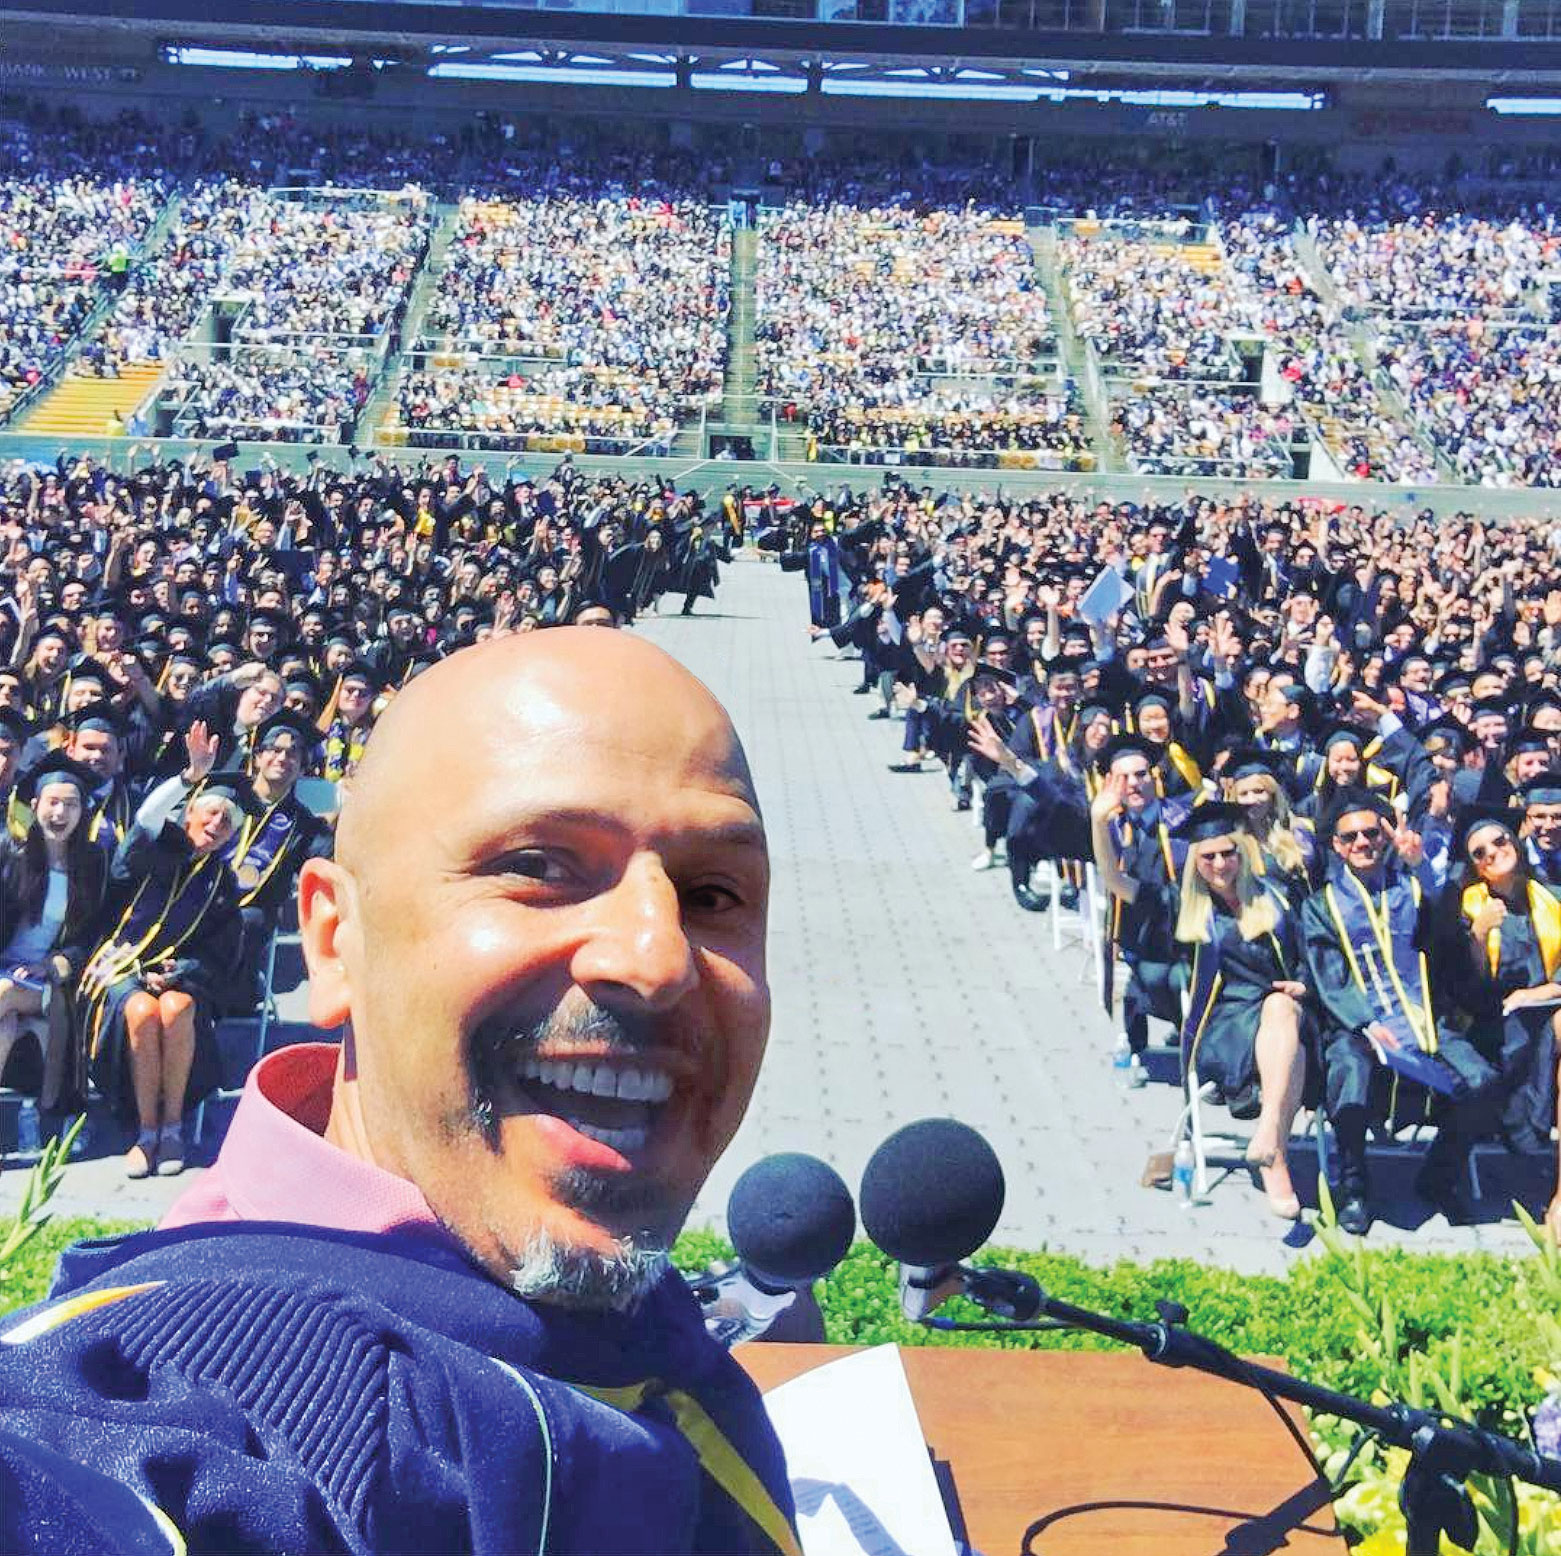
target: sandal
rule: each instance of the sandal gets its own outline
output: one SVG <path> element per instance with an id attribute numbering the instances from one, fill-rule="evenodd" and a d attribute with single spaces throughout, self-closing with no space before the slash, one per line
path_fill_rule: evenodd
<path id="1" fill-rule="evenodd" d="M 156 1164 L 156 1150 L 155 1145 L 150 1149 L 138 1141 L 125 1154 L 123 1161 L 126 1178 L 134 1180 L 146 1179 L 152 1175 Z"/>
<path id="2" fill-rule="evenodd" d="M 183 1133 L 179 1125 L 164 1127 L 159 1134 L 157 1150 L 156 1174 L 161 1177 L 177 1176 L 185 1169 Z"/>

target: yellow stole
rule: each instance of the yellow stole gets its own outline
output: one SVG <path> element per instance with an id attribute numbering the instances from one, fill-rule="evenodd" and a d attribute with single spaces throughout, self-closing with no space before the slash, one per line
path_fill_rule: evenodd
<path id="1" fill-rule="evenodd" d="M 1527 887 L 1530 913 L 1541 955 L 1546 979 L 1553 978 L 1561 961 L 1561 902 L 1537 882 L 1530 880 Z M 1471 922 L 1491 898 L 1488 887 L 1481 882 L 1465 888 L 1461 898 L 1462 912 Z M 1485 948 L 1492 977 L 1497 974 L 1500 956 L 1500 926 L 1488 931 Z"/>

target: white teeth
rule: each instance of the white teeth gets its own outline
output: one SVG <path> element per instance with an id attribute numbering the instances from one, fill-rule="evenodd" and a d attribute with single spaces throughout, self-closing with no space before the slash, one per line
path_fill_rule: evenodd
<path id="1" fill-rule="evenodd" d="M 529 1058 L 521 1066 L 521 1078 L 562 1090 L 601 1097 L 615 1097 L 622 1100 L 661 1103 L 669 1099 L 674 1089 L 672 1078 L 663 1072 L 630 1068 L 618 1069 L 608 1065 L 596 1065 Z"/>

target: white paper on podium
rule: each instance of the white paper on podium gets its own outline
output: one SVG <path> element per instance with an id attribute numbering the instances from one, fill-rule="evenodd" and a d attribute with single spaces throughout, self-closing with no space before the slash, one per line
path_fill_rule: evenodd
<path id="1" fill-rule="evenodd" d="M 843 1357 L 782 1384 L 765 1395 L 766 1408 L 785 1451 L 804 1556 L 956 1556 L 956 1547 L 897 1347 L 885 1345 Z"/>

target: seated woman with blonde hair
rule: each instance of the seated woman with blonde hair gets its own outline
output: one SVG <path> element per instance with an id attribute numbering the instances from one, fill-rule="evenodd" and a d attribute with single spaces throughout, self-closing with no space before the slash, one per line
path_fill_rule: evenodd
<path id="1" fill-rule="evenodd" d="M 1105 860 L 1104 888 L 1121 896 L 1125 886 L 1140 903 L 1150 893 L 1190 967 L 1190 990 L 1182 1034 L 1184 1068 L 1218 1087 L 1234 1117 L 1258 1120 L 1246 1157 L 1260 1175 L 1270 1210 L 1282 1219 L 1296 1220 L 1301 1212 L 1286 1161 L 1288 1139 L 1302 1099 L 1306 1071 L 1301 947 L 1297 924 L 1281 888 L 1258 874 L 1256 845 L 1245 831 L 1242 807 L 1213 801 L 1196 808 L 1172 830 L 1173 839 L 1187 848 L 1179 885 L 1124 881 L 1118 864 Z M 1109 774 L 1102 787 L 1121 783 Z"/>
<path id="2" fill-rule="evenodd" d="M 1287 1145 L 1302 1099 L 1305 1077 L 1303 957 L 1298 925 L 1280 884 L 1259 875 L 1257 847 L 1245 830 L 1245 814 L 1241 807 L 1209 803 L 1191 812 L 1174 834 L 1188 845 L 1176 913 L 1175 938 L 1191 958 L 1189 1005 L 1182 1050 L 1201 1081 L 1214 1080 L 1236 1114 L 1249 1116 L 1255 1093 L 1257 1121 L 1246 1159 L 1259 1171 L 1271 1211 L 1282 1219 L 1298 1219 L 1300 1208 L 1286 1162 Z"/>

